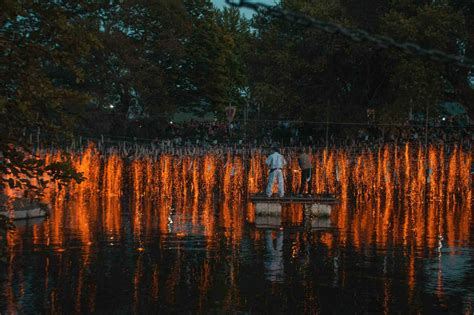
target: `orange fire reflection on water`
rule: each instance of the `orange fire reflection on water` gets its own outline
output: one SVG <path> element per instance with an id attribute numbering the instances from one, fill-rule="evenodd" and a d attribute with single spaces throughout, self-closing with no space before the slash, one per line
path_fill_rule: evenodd
<path id="1" fill-rule="evenodd" d="M 131 236 L 139 255 L 147 252 L 147 241 L 152 235 L 153 229 L 158 229 L 165 240 L 171 233 L 178 238 L 202 234 L 206 243 L 204 248 L 208 253 L 216 243 L 216 229 L 223 228 L 226 245 L 237 247 L 243 238 L 245 221 L 254 222 L 253 205 L 246 205 L 246 194 L 263 191 L 267 175 L 264 154 L 256 149 L 247 161 L 240 155 L 228 153 L 176 156 L 166 154 L 128 159 L 115 152 L 101 153 L 93 145 L 82 152 L 66 154 L 43 152 L 44 156 L 51 161 L 70 157 L 79 171 L 83 172 L 87 180 L 80 185 L 74 184 L 60 191 L 54 185 L 46 193 L 45 199 L 51 203 L 53 209 L 50 219 L 42 226 L 34 227 L 34 239 L 45 239 L 60 255 L 67 246 L 63 230 L 68 229 L 82 248 L 82 265 L 78 270 L 78 282 L 75 288 L 77 312 L 83 309 L 83 291 L 95 289 L 87 283 L 87 269 L 91 262 L 91 254 L 97 240 L 97 231 L 102 229 L 111 247 Z M 323 150 L 312 154 L 313 166 L 312 189 L 316 192 L 336 192 L 341 202 L 332 214 L 332 221 L 341 233 L 336 237 L 329 233 L 320 234 L 316 240 L 333 252 L 337 246 L 350 244 L 361 253 L 374 243 L 377 247 L 402 246 L 409 257 L 406 276 L 409 294 L 413 294 L 416 283 L 416 261 L 414 252 L 419 248 L 437 249 L 441 238 L 452 248 L 470 240 L 472 185 L 470 174 L 472 155 L 456 146 L 447 150 L 431 145 L 426 153 L 422 147 L 407 144 L 402 147 L 386 146 L 377 150 L 367 150 L 357 153 L 345 149 Z M 135 265 L 133 301 L 138 304 L 141 282 L 150 281 L 153 299 L 157 301 L 159 281 L 169 283 L 168 299 L 173 299 L 172 293 L 180 275 L 179 259 L 183 254 L 179 247 L 176 261 L 169 274 L 162 273 L 155 267 L 153 274 L 146 278 L 142 273 L 144 261 L 141 257 Z M 293 192 L 297 191 L 300 179 L 295 155 L 287 157 L 289 164 L 286 170 L 286 187 Z M 283 209 L 282 223 L 299 226 L 304 220 L 302 206 L 292 205 Z M 201 296 L 208 290 L 212 281 L 212 266 L 207 262 L 198 268 Z M 130 196 L 130 210 L 124 208 L 122 203 L 125 196 Z M 238 292 L 229 291 L 228 301 L 239 299 Z M 260 232 L 250 231 L 252 239 L 259 240 L 263 237 Z M 230 281 L 236 281 L 238 270 L 232 269 Z M 292 250 L 297 252 L 303 241 L 298 239 Z M 231 257 L 233 268 L 238 268 L 236 257 Z M 10 246 L 15 246 L 15 240 L 10 240 Z M 339 281 L 344 282 L 344 271 Z M 387 286 L 386 297 L 391 294 Z"/>
<path id="2" fill-rule="evenodd" d="M 45 198 L 53 204 L 54 211 L 51 218 L 48 233 L 52 243 L 61 245 L 61 229 L 65 223 L 68 228 L 77 230 L 83 244 L 91 244 L 99 215 L 101 224 L 111 241 L 121 238 L 123 209 L 120 201 L 125 192 L 131 196 L 133 234 L 139 238 L 150 232 L 156 222 L 163 233 L 169 232 L 171 220 L 176 231 L 183 235 L 196 232 L 185 227 L 188 216 L 192 218 L 192 225 L 203 225 L 205 235 L 211 236 L 215 227 L 214 203 L 218 194 L 222 196 L 220 223 L 228 232 L 227 236 L 237 242 L 242 231 L 242 219 L 246 217 L 253 222 L 252 206 L 247 210 L 242 210 L 246 194 L 264 190 L 267 173 L 264 163 L 266 157 L 256 149 L 247 161 L 230 153 L 179 156 L 163 155 L 135 158 L 130 161 L 113 151 L 103 155 L 92 145 L 82 152 L 70 153 L 70 157 L 78 170 L 84 173 L 87 180 L 81 184 L 73 184 L 64 191 L 53 187 L 48 190 Z M 472 161 L 471 154 L 456 146 L 447 150 L 431 145 L 426 154 L 422 147 L 407 144 L 402 147 L 386 146 L 375 151 L 365 150 L 356 154 L 346 149 L 324 150 L 312 154 L 314 175 L 310 181 L 314 192 L 336 191 L 341 203 L 334 217 L 338 228 L 352 232 L 356 245 L 373 241 L 382 244 L 393 242 L 407 245 L 412 240 L 421 245 L 436 246 L 436 239 L 443 234 L 449 242 L 465 240 L 470 237 L 469 225 L 471 221 L 470 202 L 472 195 L 470 168 Z M 295 155 L 288 157 L 286 185 L 289 191 L 297 192 L 300 179 Z M 68 194 L 75 202 L 75 210 L 68 210 L 71 222 L 63 222 L 65 200 Z M 44 152 L 45 159 L 52 161 L 64 159 L 66 154 Z M 103 209 L 99 212 L 99 203 Z"/>

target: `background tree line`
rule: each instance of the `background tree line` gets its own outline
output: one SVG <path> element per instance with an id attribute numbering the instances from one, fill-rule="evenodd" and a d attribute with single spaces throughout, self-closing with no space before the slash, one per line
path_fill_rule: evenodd
<path id="1" fill-rule="evenodd" d="M 146 127 L 149 138 L 157 136 L 178 109 L 194 110 L 203 113 L 214 111 L 220 119 L 224 117 L 224 108 L 230 104 L 238 107 L 238 118 L 243 114 L 243 107 L 249 105 L 250 118 L 264 118 L 319 121 L 366 122 L 368 107 L 376 110 L 378 120 L 382 122 L 404 121 L 410 110 L 423 111 L 428 107 L 435 112 L 437 101 L 449 99 L 459 101 L 472 112 L 474 91 L 468 81 L 468 70 L 407 55 L 395 50 L 386 50 L 364 42 L 360 43 L 314 29 L 291 24 L 283 20 L 257 14 L 250 20 L 243 18 L 236 9 L 217 10 L 209 0 L 111 1 L 99 4 L 85 1 L 7 1 L 2 2 L 0 53 L 0 114 L 2 133 L 17 137 L 20 131 L 41 129 L 43 134 L 63 137 L 66 131 L 91 134 L 140 135 L 140 127 Z M 473 57 L 473 3 L 465 0 L 414 1 L 396 0 L 369 1 L 327 0 L 281 0 L 279 6 L 352 28 L 358 28 L 454 54 Z"/>
<path id="2" fill-rule="evenodd" d="M 424 112 L 427 106 L 434 112 L 438 102 L 444 100 L 456 100 L 467 106 L 472 114 L 474 90 L 469 85 L 468 70 L 407 55 L 391 49 L 381 49 L 372 44 L 354 42 L 340 36 L 322 32 L 313 28 L 290 25 L 284 21 L 257 15 L 253 22 L 258 31 L 254 39 L 255 53 L 250 60 L 249 71 L 252 90 L 267 111 L 271 111 L 283 117 L 290 116 L 295 119 L 311 118 L 316 121 L 325 121 L 328 115 L 331 121 L 349 121 L 366 122 L 368 108 L 375 109 L 379 122 L 402 122 L 406 119 L 410 110 Z M 331 21 L 350 28 L 360 28 L 376 34 L 389 36 L 397 40 L 418 43 L 421 47 L 434 48 L 456 55 L 473 56 L 473 3 L 466 1 L 415 1 L 391 0 L 375 1 L 324 1 L 285 0 L 280 3 L 284 8 L 308 14 L 324 21 Z"/>

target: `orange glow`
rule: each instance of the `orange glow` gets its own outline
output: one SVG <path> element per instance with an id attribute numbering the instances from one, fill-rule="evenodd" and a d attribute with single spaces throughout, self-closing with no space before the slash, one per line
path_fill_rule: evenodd
<path id="1" fill-rule="evenodd" d="M 173 156 L 168 154 L 144 156 L 127 160 L 115 149 L 104 154 L 91 144 L 86 150 L 71 153 L 43 152 L 42 156 L 49 161 L 57 161 L 70 157 L 74 165 L 87 179 L 81 185 L 73 184 L 66 189 L 58 190 L 53 184 L 44 198 L 54 207 L 46 230 L 34 229 L 35 238 L 47 237 L 49 244 L 57 246 L 58 252 L 64 245 L 62 229 L 69 228 L 76 232 L 83 245 L 90 246 L 94 241 L 96 227 L 103 228 L 111 245 L 122 238 L 123 221 L 122 197 L 130 192 L 131 199 L 131 226 L 138 248 L 144 248 L 142 238 L 150 233 L 155 225 L 165 234 L 172 230 L 182 236 L 198 231 L 199 224 L 210 243 L 217 224 L 221 224 L 226 230 L 228 239 L 237 242 L 242 236 L 244 219 L 254 223 L 253 205 L 246 205 L 246 193 L 263 191 L 268 170 L 265 165 L 265 154 L 256 149 L 252 151 L 248 161 L 230 152 L 198 155 Z M 387 145 L 377 150 L 357 152 L 346 149 L 321 150 L 312 153 L 313 167 L 312 186 L 318 192 L 330 191 L 339 195 L 340 203 L 333 216 L 334 222 L 341 231 L 340 240 L 344 242 L 353 241 L 357 249 L 374 241 L 379 245 L 398 244 L 435 247 L 441 235 L 451 246 L 457 241 L 467 241 L 470 237 L 472 185 L 470 174 L 471 154 L 456 146 L 449 149 L 431 145 L 426 153 L 423 147 L 407 144 L 402 147 Z M 295 192 L 299 186 L 300 173 L 292 171 L 298 168 L 296 154 L 286 157 L 289 163 L 284 173 L 292 175 L 287 191 Z M 284 221 L 302 223 L 302 211 L 284 210 Z M 218 223 L 215 219 L 215 195 L 219 191 L 222 199 Z M 74 205 L 74 209 L 66 209 L 68 195 Z M 190 216 L 194 227 L 186 228 L 186 219 Z"/>
<path id="2" fill-rule="evenodd" d="M 16 284 L 24 276 L 13 268 L 24 245 L 39 251 L 47 247 L 48 255 L 38 255 L 37 259 L 55 259 L 38 274 L 44 274 L 45 292 L 50 292 L 50 312 L 60 312 L 63 295 L 60 290 L 54 290 L 52 280 L 74 271 L 71 293 L 74 298 L 72 308 L 77 312 L 94 312 L 100 285 L 91 280 L 91 272 L 100 267 L 98 251 L 105 235 L 106 246 L 122 246 L 135 263 L 130 270 L 133 275 L 128 282 L 131 287 L 129 301 L 133 311 L 140 312 L 145 299 L 175 303 L 183 285 L 198 283 L 198 308 L 205 311 L 216 282 L 224 281 L 230 288 L 220 309 L 234 311 L 232 304 L 245 296 L 239 290 L 239 272 L 248 270 L 249 266 L 239 266 L 251 250 L 260 251 L 265 243 L 264 225 L 252 224 L 261 222 L 255 214 L 255 205 L 247 201 L 247 193 L 262 192 L 265 187 L 268 170 L 264 163 L 266 155 L 260 149 L 253 149 L 248 159 L 231 151 L 202 152 L 198 155 L 142 154 L 138 157 L 126 157 L 118 150 L 102 151 L 92 145 L 82 151 L 68 152 L 43 152 L 42 156 L 50 162 L 70 158 L 76 168 L 85 173 L 86 181 L 61 189 L 52 184 L 43 199 L 52 206 L 51 216 L 30 229 L 31 239 L 21 228 L 7 238 L 9 260 L 3 294 L 7 308 L 13 309 L 22 303 L 22 294 L 29 289 Z M 330 229 L 313 227 L 304 215 L 303 206 L 297 204 L 285 205 L 275 227 L 276 233 L 284 232 L 284 251 L 291 250 L 291 257 L 284 256 L 285 274 L 313 262 L 312 252 L 324 255 L 324 261 L 334 260 L 334 286 L 351 286 L 351 267 L 344 256 L 355 252 L 363 255 L 380 255 L 387 259 L 383 274 L 384 305 L 390 312 L 390 300 L 402 283 L 409 303 L 418 298 L 421 276 L 430 264 L 419 264 L 420 255 L 431 257 L 439 253 L 436 248 L 444 246 L 443 255 L 459 255 L 459 247 L 472 243 L 472 181 L 471 177 L 472 153 L 459 146 L 449 148 L 432 145 L 426 151 L 423 146 L 408 144 L 402 146 L 388 145 L 373 150 L 335 149 L 311 152 L 313 171 L 311 181 L 313 192 L 335 192 L 340 202 L 333 209 Z M 300 177 L 295 153 L 285 156 L 289 164 L 285 170 L 288 193 L 298 190 Z M 436 288 L 440 301 L 447 290 L 448 275 L 442 273 L 440 261 Z M 229 249 L 238 249 L 221 265 L 215 263 L 216 254 Z M 159 263 L 152 260 L 163 257 L 170 261 L 170 268 L 158 269 Z M 324 247 L 324 252 L 308 250 L 315 243 Z M 198 263 L 191 265 L 183 264 L 191 257 Z M 393 277 L 396 268 L 402 268 L 402 273 Z M 6 190 L 12 197 L 18 192 Z M 193 246 L 191 254 L 187 246 Z"/>

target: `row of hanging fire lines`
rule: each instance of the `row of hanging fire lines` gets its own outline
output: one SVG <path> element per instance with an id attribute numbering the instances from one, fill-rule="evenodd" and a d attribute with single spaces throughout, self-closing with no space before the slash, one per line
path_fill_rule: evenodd
<path id="1" fill-rule="evenodd" d="M 179 154 L 159 153 L 138 146 L 132 153 L 123 151 L 118 148 L 109 148 L 103 152 L 94 145 L 89 145 L 86 149 L 70 152 L 42 150 L 37 153 L 49 162 L 70 159 L 75 167 L 86 176 L 86 181 L 81 184 L 73 184 L 68 188 L 70 193 L 93 193 L 101 191 L 104 196 L 123 195 L 135 182 L 139 182 L 144 194 L 151 196 L 169 195 L 174 193 L 190 195 L 198 195 L 217 191 L 223 193 L 236 192 L 244 198 L 246 194 L 262 191 L 268 174 L 265 164 L 267 152 L 257 149 L 241 154 L 222 149 L 212 150 L 197 155 L 184 152 Z M 471 173 L 472 153 L 457 146 L 447 147 L 431 145 L 426 152 L 422 146 L 408 143 L 402 146 L 386 145 L 377 149 L 358 152 L 348 149 L 322 149 L 312 153 L 313 173 L 311 184 L 314 192 L 321 193 L 326 192 L 337 193 L 342 198 L 350 197 L 369 198 L 373 196 L 388 195 L 393 196 L 422 195 L 426 192 L 434 199 L 446 196 L 460 196 L 464 199 L 470 200 L 472 185 Z M 285 172 L 285 183 L 288 191 L 297 191 L 301 175 L 297 161 L 297 152 L 283 152 L 288 162 Z"/>

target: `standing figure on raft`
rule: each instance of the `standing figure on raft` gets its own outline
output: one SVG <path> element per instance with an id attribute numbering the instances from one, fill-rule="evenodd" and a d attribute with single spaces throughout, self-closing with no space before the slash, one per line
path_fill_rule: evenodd
<path id="1" fill-rule="evenodd" d="M 280 198 L 284 197 L 284 187 L 283 168 L 286 164 L 284 157 L 279 152 L 279 148 L 274 145 L 272 149 L 273 153 L 267 158 L 266 163 L 270 170 L 266 192 L 267 197 L 271 197 L 272 193 L 273 185 L 276 179 L 278 182 L 278 193 Z"/>
<path id="2" fill-rule="evenodd" d="M 303 149 L 300 149 L 300 154 L 298 158 L 298 163 L 302 172 L 301 179 L 301 181 L 299 191 L 299 196 L 302 196 L 304 192 L 306 184 L 308 185 L 308 196 L 311 196 L 311 175 L 312 167 L 311 158 L 306 152 L 305 148 L 301 148 Z"/>

